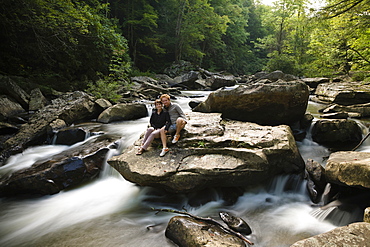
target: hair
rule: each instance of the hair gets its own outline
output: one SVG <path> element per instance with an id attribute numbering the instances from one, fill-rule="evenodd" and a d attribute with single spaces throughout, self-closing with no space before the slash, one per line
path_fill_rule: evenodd
<path id="1" fill-rule="evenodd" d="M 170 96 L 167 94 L 163 94 L 160 96 L 160 100 L 162 100 L 162 98 L 168 98 L 166 99 L 170 100 Z"/>
<path id="2" fill-rule="evenodd" d="M 154 102 L 154 106 L 155 105 L 158 103 L 162 104 L 162 103 L 160 99 L 156 99 Z"/>

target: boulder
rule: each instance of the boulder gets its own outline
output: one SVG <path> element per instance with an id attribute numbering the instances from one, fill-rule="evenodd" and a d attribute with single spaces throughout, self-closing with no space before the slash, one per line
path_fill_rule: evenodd
<path id="1" fill-rule="evenodd" d="M 327 182 L 326 183 L 325 172 L 325 168 L 319 163 L 311 159 L 308 159 L 305 166 L 308 177 L 307 188 L 309 192 L 311 200 L 315 203 L 317 203 L 320 201 L 325 189 Z"/>
<path id="2" fill-rule="evenodd" d="M 1 108 L 0 117 L 0 121 L 3 121 L 7 119 L 12 116 L 25 111 L 20 104 L 16 102 L 12 99 L 9 97 L 5 95 L 0 95 L 0 110 Z"/>
<path id="3" fill-rule="evenodd" d="M 306 84 L 300 81 L 293 81 L 289 82 L 281 81 L 266 84 L 262 83 L 256 83 L 248 85 L 240 85 L 234 89 L 228 90 L 224 90 L 220 89 L 210 94 L 206 100 L 193 109 L 194 111 L 207 113 L 216 112 L 222 113 L 222 117 L 235 120 L 253 122 L 263 125 L 271 125 L 290 124 L 295 122 L 301 120 L 305 113 L 307 107 L 309 94 L 308 88 Z"/>
<path id="4" fill-rule="evenodd" d="M 141 84 L 141 87 L 136 92 L 146 96 L 147 99 L 153 100 L 157 98 L 158 98 L 158 96 L 165 93 L 168 94 L 170 93 L 169 89 L 164 88 L 164 87 L 149 83 L 150 82 L 145 82 Z"/>
<path id="5" fill-rule="evenodd" d="M 183 247 L 188 246 L 196 247 L 207 246 L 218 247 L 229 246 L 242 247 L 246 246 L 244 242 L 239 238 L 224 231 L 218 226 L 194 219 L 189 217 L 183 216 L 174 216 L 170 221 L 166 229 L 165 235 L 176 244 Z"/>
<path id="6" fill-rule="evenodd" d="M 370 85 L 357 82 L 352 82 L 348 83 L 342 82 L 340 83 L 327 83 L 319 84 L 315 92 L 316 98 L 312 99 L 321 102 L 330 103 L 334 103 L 347 106 L 347 105 L 362 104 L 370 102 Z"/>
<path id="7" fill-rule="evenodd" d="M 343 151 L 341 152 L 335 152 L 331 154 L 328 160 L 325 168 L 325 172 L 327 181 L 336 184 L 370 189 L 370 166 L 369 162 L 370 158 L 370 153 L 364 152 Z"/>
<path id="8" fill-rule="evenodd" d="M 120 103 L 108 108 L 101 113 L 98 118 L 97 121 L 103 123 L 109 123 L 114 121 L 131 120 L 132 120 L 148 116 L 148 112 L 145 104 L 139 103 Z"/>
<path id="9" fill-rule="evenodd" d="M 236 83 L 236 78 L 232 75 L 212 75 L 211 77 L 207 78 L 206 83 L 208 85 L 210 85 L 211 90 L 216 90 L 223 87 L 234 86 Z"/>
<path id="10" fill-rule="evenodd" d="M 359 125 L 355 121 L 346 119 L 323 119 L 315 122 L 312 128 L 312 139 L 316 142 L 330 147 L 337 148 L 341 147 L 346 149 L 355 147 L 362 139 L 362 131 Z"/>
<path id="11" fill-rule="evenodd" d="M 6 196 L 27 195 L 37 194 L 38 195 L 48 195 L 57 193 L 62 190 L 76 186 L 91 179 L 96 177 L 100 172 L 104 163 L 109 150 L 108 146 L 116 140 L 112 137 L 101 136 L 91 139 L 81 145 L 66 150 L 49 158 L 47 161 L 43 160 L 37 162 L 28 168 L 13 172 L 10 176 L 0 178 L 0 197 Z"/>
<path id="12" fill-rule="evenodd" d="M 187 73 L 180 76 L 175 77 L 174 80 L 175 84 L 172 86 L 180 86 L 188 89 L 192 89 L 194 90 L 203 88 L 201 84 L 196 83 L 197 80 L 201 78 L 201 76 L 199 72 L 195 71 L 191 71 Z"/>
<path id="13" fill-rule="evenodd" d="M 13 81 L 10 77 L 0 75 L 0 91 L 4 94 L 9 96 L 13 99 L 23 107 L 23 109 L 28 110 L 29 99 L 30 97 L 23 89 L 19 87 L 17 83 Z"/>
<path id="14" fill-rule="evenodd" d="M 58 131 L 55 135 L 55 144 L 64 145 L 72 145 L 74 144 L 85 140 L 88 133 L 83 129 L 81 128 L 69 128 Z"/>
<path id="15" fill-rule="evenodd" d="M 131 146 L 123 154 L 111 158 L 108 163 L 121 173 L 124 178 L 134 183 L 144 186 L 159 187 L 171 192 L 184 193 L 211 187 L 233 187 L 259 184 L 279 174 L 295 173 L 302 172 L 304 168 L 304 163 L 297 148 L 293 135 L 289 127 L 284 125 L 274 127 L 236 121 L 221 121 L 220 114 L 188 113 L 189 120 L 179 141 L 175 146 L 170 147 L 170 152 L 164 157 L 159 157 L 160 150 L 156 151 L 151 148 L 139 156 L 135 155 L 138 146 Z M 136 145 L 141 145 L 139 140 Z"/>
<path id="16" fill-rule="evenodd" d="M 330 78 L 321 77 L 317 77 L 315 78 L 302 78 L 301 80 L 309 86 L 310 88 L 315 89 L 316 89 L 318 85 L 324 83 L 328 83 L 330 82 Z"/>
<path id="17" fill-rule="evenodd" d="M 18 133 L 13 137 L 7 140 L 4 144 L 4 151 L 1 155 L 0 162 L 0 166 L 10 155 L 21 152 L 27 147 L 44 143 L 47 139 L 48 130 L 50 129 L 50 124 L 59 119 L 63 120 L 67 125 L 93 117 L 97 114 L 95 103 L 91 97 L 85 93 L 76 91 L 78 92 L 68 93 L 52 101 L 51 104 L 43 108 L 32 116 L 27 123 L 22 125 Z"/>
<path id="18" fill-rule="evenodd" d="M 32 90 L 30 94 L 29 109 L 31 111 L 36 111 L 42 108 L 47 104 L 47 100 L 44 96 L 39 88 L 36 88 Z"/>
<path id="19" fill-rule="evenodd" d="M 339 227 L 332 230 L 328 232 L 317 235 L 294 243 L 291 247 L 316 247 L 329 246 L 333 247 L 354 246 L 369 246 L 370 240 L 370 223 L 362 222 L 354 223 L 347 226 Z"/>
<path id="20" fill-rule="evenodd" d="M 112 106 L 112 105 L 109 100 L 104 99 L 100 98 L 102 99 L 98 99 L 94 102 L 96 103 L 98 107 L 100 107 L 102 111 Z"/>

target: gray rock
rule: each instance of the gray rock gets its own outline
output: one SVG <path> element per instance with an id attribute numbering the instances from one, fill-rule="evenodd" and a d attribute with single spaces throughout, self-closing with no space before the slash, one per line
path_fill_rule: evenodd
<path id="1" fill-rule="evenodd" d="M 181 216 L 174 216 L 170 221 L 166 229 L 165 235 L 176 244 L 181 247 L 191 246 L 194 247 L 208 246 L 217 247 L 222 247 L 226 246 L 233 247 L 244 247 L 245 243 L 237 237 L 223 231 L 220 227 L 204 222 L 199 221 L 189 217 Z"/>
<path id="2" fill-rule="evenodd" d="M 121 103 L 108 108 L 101 113 L 98 118 L 97 121 L 103 123 L 109 123 L 114 121 L 131 120 L 137 119 L 139 118 L 146 117 L 148 114 L 147 109 L 145 104 L 139 103 L 132 103 L 124 104 L 126 103 Z"/>
<path id="3" fill-rule="evenodd" d="M 30 94 L 29 109 L 31 111 L 36 111 L 42 108 L 47 104 L 47 100 L 44 96 L 39 88 L 35 88 L 37 89 L 33 89 Z"/>
<path id="4" fill-rule="evenodd" d="M 112 106 L 112 105 L 108 100 L 104 99 L 98 99 L 94 102 L 103 110 L 104 110 Z"/>
<path id="5" fill-rule="evenodd" d="M 273 127 L 235 121 L 223 121 L 222 126 L 220 114 L 189 113 L 188 116 L 189 120 L 184 132 L 178 143 L 170 148 L 170 152 L 164 157 L 159 157 L 160 150 L 156 151 L 151 148 L 139 156 L 135 155 L 138 146 L 133 146 L 127 149 L 123 154 L 112 158 L 107 162 L 121 173 L 127 180 L 143 186 L 160 187 L 172 192 L 186 192 L 199 190 L 209 187 L 232 187 L 258 184 L 279 174 L 287 173 L 302 172 L 304 168 L 304 163 L 300 155 L 290 128 L 284 125 Z"/>
<path id="6" fill-rule="evenodd" d="M 254 122 L 263 125 L 269 125 L 290 124 L 301 120 L 307 108 L 309 93 L 307 85 L 300 81 L 293 81 L 289 82 L 280 81 L 267 84 L 255 83 L 247 86 L 241 85 L 231 90 L 218 90 L 210 94 L 207 99 L 196 107 L 194 111 L 209 113 L 214 112 L 220 112 L 224 118 L 243 121 Z"/>
<path id="7" fill-rule="evenodd" d="M 354 223 L 347 226 L 340 227 L 336 228 L 331 231 L 296 242 L 290 247 L 316 247 L 329 246 L 333 247 L 354 246 L 369 246 L 370 240 L 370 223 L 361 222 L 359 223 Z"/>
<path id="8" fill-rule="evenodd" d="M 211 77 L 207 78 L 207 85 L 210 85 L 210 87 L 212 90 L 216 90 L 223 87 L 234 86 L 236 83 L 236 78 L 232 75 L 212 75 Z"/>

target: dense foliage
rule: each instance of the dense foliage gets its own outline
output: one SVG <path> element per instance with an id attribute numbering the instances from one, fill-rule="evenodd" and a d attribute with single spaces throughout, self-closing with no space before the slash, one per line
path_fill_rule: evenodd
<path id="1" fill-rule="evenodd" d="M 161 72 L 175 61 L 185 60 L 209 70 L 225 71 L 236 74 L 250 74 L 263 70 L 271 71 L 279 69 L 284 72 L 302 76 L 328 76 L 355 71 L 368 71 L 370 67 L 370 16 L 369 12 L 370 0 L 327 0 L 326 7 L 320 9 L 310 9 L 309 0 L 276 0 L 273 6 L 262 5 L 256 0 L 59 0 L 6 0 L 0 6 L 0 53 L 0 73 L 25 76 L 58 89 L 85 89 L 89 87 L 91 91 L 99 91 L 108 95 L 124 84 L 132 68 L 145 72 Z"/>
<path id="2" fill-rule="evenodd" d="M 113 20 L 106 17 L 108 6 L 97 0 L 80 1 L 66 0 L 8 0 L 1 3 L 0 8 L 1 23 L 0 28 L 0 48 L 1 54 L 0 69 L 3 73 L 34 77 L 37 81 L 51 84 L 59 89 L 84 88 L 89 79 L 94 80 L 98 78 L 97 73 L 108 75 L 109 69 L 119 56 L 121 65 L 129 62 L 129 58 L 127 54 L 128 49 L 126 41 L 119 32 Z"/>

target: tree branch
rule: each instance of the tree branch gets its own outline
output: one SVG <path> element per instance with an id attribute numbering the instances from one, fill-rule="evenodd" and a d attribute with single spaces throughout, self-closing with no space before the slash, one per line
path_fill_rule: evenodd
<path id="1" fill-rule="evenodd" d="M 160 209 L 152 208 L 153 211 L 162 212 L 167 212 L 181 214 L 189 216 L 197 220 L 206 221 L 204 222 L 210 223 L 219 227 L 223 230 L 241 239 L 246 242 L 250 245 L 254 245 L 254 243 L 252 242 L 243 235 L 242 234 L 231 229 L 225 227 L 221 224 L 215 220 L 209 217 L 200 217 L 189 213 L 184 211 L 180 211 L 171 209 Z"/>

